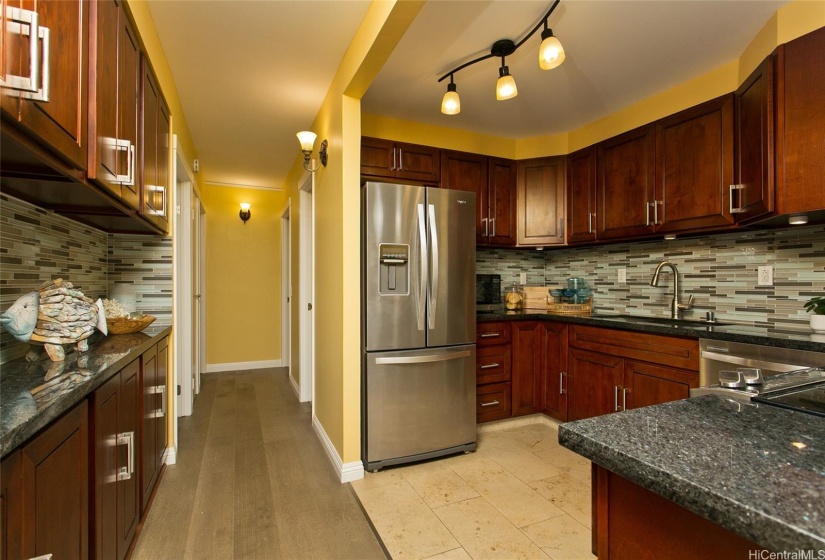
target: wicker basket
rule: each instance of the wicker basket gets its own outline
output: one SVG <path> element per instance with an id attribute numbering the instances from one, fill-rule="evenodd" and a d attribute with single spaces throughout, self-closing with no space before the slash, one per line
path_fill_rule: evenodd
<path id="1" fill-rule="evenodd" d="M 585 303 L 580 304 L 558 303 L 551 301 L 552 297 L 548 298 L 547 307 L 547 312 L 553 314 L 573 315 L 588 316 L 592 314 L 592 295 L 591 298 Z"/>
<path id="2" fill-rule="evenodd" d="M 145 315 L 138 319 L 133 319 L 126 317 L 106 318 L 109 334 L 127 334 L 139 332 L 143 330 L 151 324 L 156 318 L 150 315 Z"/>

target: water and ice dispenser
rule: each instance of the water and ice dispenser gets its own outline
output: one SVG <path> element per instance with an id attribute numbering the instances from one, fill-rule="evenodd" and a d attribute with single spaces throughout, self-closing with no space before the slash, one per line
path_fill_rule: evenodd
<path id="1" fill-rule="evenodd" d="M 389 244 L 381 243 L 379 247 L 379 295 L 385 296 L 392 295 L 409 295 L 410 265 L 409 258 L 410 246 L 405 244 Z"/>

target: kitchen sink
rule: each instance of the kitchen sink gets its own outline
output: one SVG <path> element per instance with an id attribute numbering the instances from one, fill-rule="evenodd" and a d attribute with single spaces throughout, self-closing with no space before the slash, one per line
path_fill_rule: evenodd
<path id="1" fill-rule="evenodd" d="M 656 317 L 633 315 L 596 315 L 599 319 L 616 320 L 631 323 L 656 324 L 656 325 L 669 326 L 676 328 L 706 328 L 718 326 L 724 326 L 733 324 L 719 321 L 711 322 L 702 320 L 682 319 L 674 319 L 663 317 Z"/>

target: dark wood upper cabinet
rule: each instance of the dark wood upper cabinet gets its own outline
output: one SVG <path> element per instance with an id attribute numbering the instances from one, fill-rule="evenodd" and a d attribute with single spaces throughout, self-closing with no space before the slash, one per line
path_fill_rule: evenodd
<path id="1" fill-rule="evenodd" d="M 598 145 L 597 202 L 596 230 L 598 238 L 603 240 L 627 238 L 652 234 L 655 230 L 654 218 L 651 204 L 654 200 L 655 154 L 655 126 L 650 124 L 609 139 Z"/>
<path id="2" fill-rule="evenodd" d="M 596 159 L 596 146 L 591 146 L 567 155 L 567 243 L 574 243 L 595 241 L 597 237 L 596 232 L 596 174 L 597 170 Z"/>
<path id="3" fill-rule="evenodd" d="M 770 214 L 775 210 L 775 179 L 774 168 L 775 116 L 774 101 L 776 56 L 768 56 L 735 92 L 735 103 L 734 120 L 735 126 L 734 183 L 729 194 L 732 200 L 731 207 L 738 222 L 745 222 L 755 218 Z"/>
<path id="4" fill-rule="evenodd" d="M 365 176 L 409 180 L 417 183 L 440 184 L 441 166 L 440 150 L 436 148 L 367 137 L 361 137 L 361 174 Z"/>
<path id="5" fill-rule="evenodd" d="M 90 79 L 95 111 L 91 127 L 94 146 L 90 152 L 88 177 L 104 187 L 132 208 L 139 209 L 138 164 L 139 149 L 138 138 L 138 120 L 140 81 L 140 47 L 122 2 L 111 0 L 102 0 L 93 4 L 93 68 Z"/>
<path id="6" fill-rule="evenodd" d="M 540 411 L 542 379 L 541 363 L 543 338 L 543 328 L 541 323 L 537 321 L 515 321 L 512 326 L 512 379 L 511 383 L 512 391 L 512 403 L 511 414 L 515 416 L 535 413 Z"/>
<path id="7" fill-rule="evenodd" d="M 148 220 L 153 223 L 164 232 L 168 231 L 168 202 L 170 193 L 169 172 L 169 141 L 170 113 L 159 87 L 157 80 L 144 56 L 143 61 L 142 117 L 141 138 L 142 150 L 140 156 L 140 212 Z"/>
<path id="8" fill-rule="evenodd" d="M 87 163 L 88 56 L 90 3 L 85 0 L 45 0 L 21 2 L 3 0 L 1 7 L 3 15 L 3 62 L 6 72 L 7 85 L 3 85 L 0 106 L 8 119 L 18 122 L 28 134 L 47 146 L 51 152 L 76 170 L 85 170 Z M 33 12 L 37 15 L 38 25 L 33 39 L 30 32 L 24 34 L 21 30 L 30 30 Z M 37 57 L 33 60 L 27 55 L 31 39 L 37 42 Z"/>
<path id="9" fill-rule="evenodd" d="M 732 225 L 734 220 L 730 210 L 730 187 L 733 183 L 733 150 L 734 138 L 733 129 L 734 97 L 729 94 L 680 112 L 656 122 L 656 177 L 652 210 L 655 230 L 662 233 L 690 230 L 698 230 Z"/>
<path id="10" fill-rule="evenodd" d="M 825 96 L 825 28 L 821 28 L 779 47 L 777 64 L 776 173 L 777 206 L 780 214 L 787 214 L 825 209 L 825 187 L 822 182 L 825 175 Z"/>
<path id="11" fill-rule="evenodd" d="M 441 150 L 441 177 L 440 184 L 441 188 L 472 192 L 476 194 L 476 243 L 481 244 L 486 243 L 489 232 L 489 225 L 488 210 L 489 206 L 488 185 L 488 160 L 487 156 L 476 154 L 446 150 Z"/>
<path id="12" fill-rule="evenodd" d="M 513 160 L 490 157 L 489 162 L 489 187 L 487 200 L 488 204 L 489 232 L 486 242 L 487 246 L 511 246 L 516 245 L 517 239 L 516 191 L 517 177 L 517 163 Z"/>
<path id="13" fill-rule="evenodd" d="M 519 246 L 539 246 L 565 244 L 564 228 L 565 190 L 564 157 L 549 157 L 518 161 L 517 196 L 517 241 Z"/>

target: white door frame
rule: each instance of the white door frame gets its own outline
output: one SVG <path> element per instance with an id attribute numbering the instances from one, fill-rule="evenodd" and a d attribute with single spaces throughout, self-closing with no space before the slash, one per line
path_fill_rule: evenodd
<path id="1" fill-rule="evenodd" d="M 191 256 L 194 264 L 190 269 L 194 271 L 193 286 L 195 291 L 192 295 L 193 317 L 197 317 L 198 322 L 194 338 L 192 362 L 194 366 L 192 373 L 193 382 L 192 387 L 193 394 L 192 399 L 194 403 L 194 396 L 199 394 L 201 385 L 201 373 L 205 371 L 205 303 L 206 299 L 205 284 L 205 212 L 199 192 L 194 183 L 190 195 L 194 208 L 190 216 L 193 232 L 195 247 Z"/>
<path id="2" fill-rule="evenodd" d="M 304 402 L 311 401 L 313 418 L 315 414 L 315 330 L 313 317 L 314 313 L 310 308 L 315 300 L 315 220 L 314 173 L 305 173 L 299 182 L 301 215 L 300 224 L 299 272 L 300 280 L 300 303 L 299 307 L 300 327 L 300 394 L 299 401 Z"/>
<path id="3" fill-rule="evenodd" d="M 291 197 L 281 214 L 281 303 L 282 309 L 281 332 L 282 336 L 281 347 L 281 359 L 282 367 L 287 367 L 290 380 L 294 381 L 291 360 L 291 348 L 292 336 L 291 321 L 292 317 L 291 308 L 292 287 L 291 280 L 291 246 L 292 238 Z"/>

